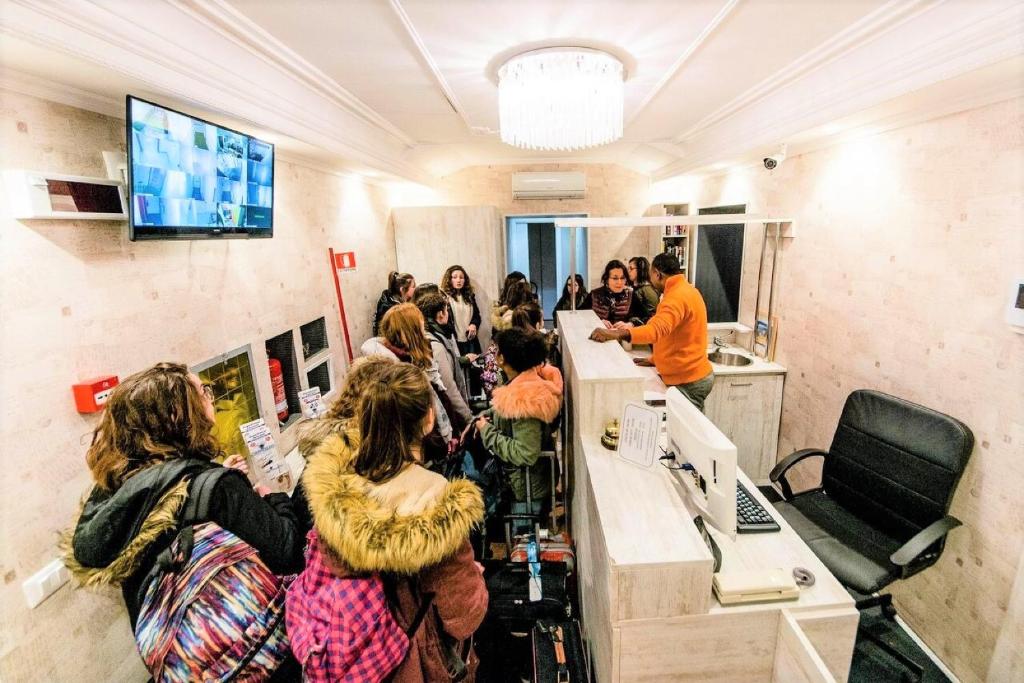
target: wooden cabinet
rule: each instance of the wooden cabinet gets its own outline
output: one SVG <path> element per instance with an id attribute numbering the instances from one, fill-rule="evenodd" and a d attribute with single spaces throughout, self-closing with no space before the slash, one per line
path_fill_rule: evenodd
<path id="1" fill-rule="evenodd" d="M 776 463 L 784 376 L 780 374 L 764 375 L 737 375 L 716 375 L 715 384 L 705 403 L 705 415 L 736 445 L 738 465 L 759 485 L 767 483 L 770 470 Z"/>

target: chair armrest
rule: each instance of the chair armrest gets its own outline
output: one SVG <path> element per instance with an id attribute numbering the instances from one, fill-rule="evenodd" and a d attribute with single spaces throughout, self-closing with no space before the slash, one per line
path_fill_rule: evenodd
<path id="1" fill-rule="evenodd" d="M 784 499 L 788 500 L 793 497 L 793 493 L 789 483 L 784 475 L 791 467 L 802 460 L 812 456 L 816 456 L 825 457 L 828 453 L 820 449 L 809 448 L 799 450 L 792 453 L 774 466 L 769 474 L 770 481 L 781 485 Z"/>
<path id="2" fill-rule="evenodd" d="M 954 517 L 947 515 L 922 529 L 896 551 L 889 558 L 892 563 L 901 567 L 905 567 L 920 557 L 922 553 L 943 537 L 951 530 L 961 525 L 960 521 Z"/>

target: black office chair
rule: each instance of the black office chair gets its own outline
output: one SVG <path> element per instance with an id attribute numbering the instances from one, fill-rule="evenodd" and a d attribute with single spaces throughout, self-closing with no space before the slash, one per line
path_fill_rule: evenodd
<path id="1" fill-rule="evenodd" d="M 768 477 L 780 487 L 785 501 L 774 506 L 843 585 L 856 596 L 858 609 L 879 606 L 888 618 L 896 617 L 891 595 L 874 595 L 896 579 L 904 579 L 936 563 L 943 549 L 947 533 L 962 523 L 947 513 L 973 447 L 974 436 L 968 427 L 954 418 L 893 396 L 870 390 L 857 390 L 847 398 L 829 451 L 805 449 L 792 453 L 773 468 Z M 785 475 L 793 465 L 813 455 L 824 459 L 820 486 L 795 495 Z M 864 634 L 920 677 L 923 668 L 872 635 Z"/>

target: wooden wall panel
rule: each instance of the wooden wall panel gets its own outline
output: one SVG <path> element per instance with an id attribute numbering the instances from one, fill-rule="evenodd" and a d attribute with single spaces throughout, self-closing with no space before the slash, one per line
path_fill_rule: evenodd
<path id="1" fill-rule="evenodd" d="M 648 177 L 614 164 L 523 164 L 467 167 L 440 180 L 439 189 L 446 203 L 454 205 L 488 205 L 497 207 L 501 215 L 587 214 L 593 216 L 642 215 L 648 206 L 650 181 Z M 594 229 L 589 232 L 588 290 L 600 284 L 600 276 L 606 262 L 615 258 L 625 260 L 633 256 L 648 254 L 650 228 L 636 228 L 628 230 Z M 587 176 L 587 194 L 582 199 L 514 200 L 512 194 L 512 174 L 521 171 L 583 171 Z"/>
<path id="2" fill-rule="evenodd" d="M 462 265 L 470 276 L 476 295 L 482 318 L 480 333 L 481 342 L 485 348 L 490 340 L 490 314 L 492 302 L 496 301 L 505 276 L 505 241 L 502 219 L 494 206 L 396 207 L 392 212 L 395 235 L 395 247 L 398 270 L 411 273 L 418 282 L 432 282 L 439 285 L 445 269 L 454 264 Z"/>

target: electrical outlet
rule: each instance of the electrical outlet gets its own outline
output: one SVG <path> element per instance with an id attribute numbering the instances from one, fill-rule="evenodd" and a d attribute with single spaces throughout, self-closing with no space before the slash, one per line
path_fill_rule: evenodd
<path id="1" fill-rule="evenodd" d="M 69 574 L 63 563 L 59 560 L 53 560 L 23 583 L 23 591 L 30 608 L 34 608 L 55 592 L 69 580 Z"/>

